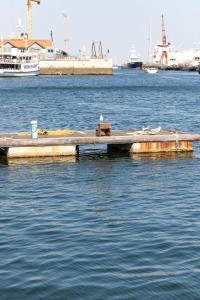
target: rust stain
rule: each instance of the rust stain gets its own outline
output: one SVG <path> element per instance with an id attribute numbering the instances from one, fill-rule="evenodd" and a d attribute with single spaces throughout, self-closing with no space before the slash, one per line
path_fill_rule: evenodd
<path id="1" fill-rule="evenodd" d="M 130 152 L 135 153 L 139 153 L 166 152 L 174 152 L 189 151 L 193 151 L 193 145 L 191 141 L 177 141 L 179 142 L 173 141 L 168 141 L 166 142 L 153 142 L 137 143 L 133 144 L 131 148 Z"/>

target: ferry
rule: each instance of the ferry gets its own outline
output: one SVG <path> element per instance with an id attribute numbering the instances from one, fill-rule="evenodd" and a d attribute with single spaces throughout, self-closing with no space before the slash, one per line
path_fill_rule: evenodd
<path id="1" fill-rule="evenodd" d="M 0 54 L 0 77 L 16 77 L 31 76 L 35 76 L 39 75 L 40 71 L 39 66 L 39 58 L 37 54 L 33 54 L 28 52 L 27 53 L 23 52 L 22 53 L 14 55 L 10 53 L 4 53 Z"/>

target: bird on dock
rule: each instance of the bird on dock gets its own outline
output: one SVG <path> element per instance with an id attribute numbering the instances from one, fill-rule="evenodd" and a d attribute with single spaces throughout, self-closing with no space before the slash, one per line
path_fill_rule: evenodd
<path id="1" fill-rule="evenodd" d="M 160 132 L 162 128 L 160 126 L 154 130 L 156 131 L 154 132 L 159 133 Z"/>
<path id="2" fill-rule="evenodd" d="M 101 112 L 99 119 L 100 123 L 103 122 L 104 118 Z"/>
<path id="3" fill-rule="evenodd" d="M 150 129 L 147 125 L 147 127 L 142 127 L 142 130 L 145 131 L 149 130 Z"/>

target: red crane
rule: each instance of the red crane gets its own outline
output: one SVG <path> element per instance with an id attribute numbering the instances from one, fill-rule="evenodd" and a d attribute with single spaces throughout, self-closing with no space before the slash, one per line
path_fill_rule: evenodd
<path id="1" fill-rule="evenodd" d="M 167 42 L 165 27 L 164 22 L 164 17 L 162 14 L 162 44 L 158 46 L 161 47 L 162 47 L 162 53 L 160 59 L 161 63 L 163 64 L 167 64 L 168 62 L 168 46 L 171 44 Z"/>

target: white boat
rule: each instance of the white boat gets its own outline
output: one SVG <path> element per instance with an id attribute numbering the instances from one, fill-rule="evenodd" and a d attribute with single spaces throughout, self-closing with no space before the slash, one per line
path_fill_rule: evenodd
<path id="1" fill-rule="evenodd" d="M 146 68 L 147 73 L 152 74 L 156 74 L 158 71 L 158 69 L 154 67 L 149 67 L 151 68 Z"/>
<path id="2" fill-rule="evenodd" d="M 114 70 L 118 69 L 120 67 L 117 65 L 113 65 L 112 68 Z"/>
<path id="3" fill-rule="evenodd" d="M 29 53 L 30 52 L 17 54 L 5 53 L 1 53 L 0 56 L 0 77 L 17 77 L 30 76 L 34 76 L 39 75 L 39 70 L 40 72 L 39 65 L 39 59 L 37 54 Z"/>

